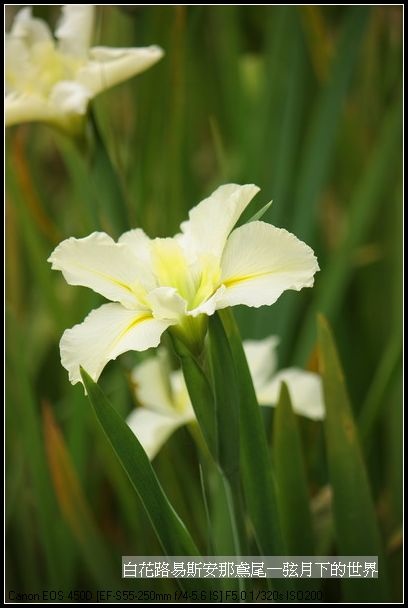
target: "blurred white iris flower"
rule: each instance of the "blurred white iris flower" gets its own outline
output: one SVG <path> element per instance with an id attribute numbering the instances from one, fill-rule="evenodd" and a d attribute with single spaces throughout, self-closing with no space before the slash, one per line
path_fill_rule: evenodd
<path id="1" fill-rule="evenodd" d="M 193 350 L 202 345 L 206 330 L 206 318 L 217 310 L 240 304 L 255 307 L 273 304 L 284 291 L 312 287 L 318 264 L 311 248 L 287 231 L 261 221 L 253 221 L 234 229 L 237 221 L 259 189 L 254 185 L 227 184 L 219 188 L 190 211 L 188 221 L 181 223 L 181 232 L 173 238 L 149 238 L 140 228 L 124 233 L 117 242 L 104 233 L 98 231 L 82 239 L 70 238 L 59 244 L 49 258 L 53 269 L 61 271 L 68 284 L 88 287 L 112 301 L 92 311 L 83 322 L 64 332 L 60 345 L 62 365 L 67 369 L 71 383 L 81 382 L 80 365 L 96 381 L 108 361 L 129 350 L 141 351 L 158 346 L 163 332 L 169 327 Z"/>
<path id="2" fill-rule="evenodd" d="M 165 352 L 159 349 L 156 356 L 148 358 L 133 370 L 132 376 L 137 398 L 142 407 L 138 407 L 129 415 L 127 422 L 145 450 L 150 459 L 154 458 L 166 441 L 177 428 L 196 420 L 181 370 L 177 371 L 170 371 Z M 321 379 L 318 374 L 297 368 L 289 368 L 277 372 L 277 362 L 276 349 L 279 339 L 273 336 L 263 340 L 255 341 L 247 341 L 243 343 L 259 404 L 266 406 L 275 406 L 278 401 L 281 383 L 286 382 L 295 413 L 314 420 L 322 420 L 325 414 Z"/>
<path id="3" fill-rule="evenodd" d="M 65 5 L 62 9 L 62 15 L 55 32 L 55 40 L 46 22 L 33 16 L 31 7 L 24 8 L 17 13 L 10 32 L 6 35 L 5 56 L 5 82 L 6 86 L 5 113 L 6 127 L 22 122 L 40 121 L 50 123 L 69 132 L 74 132 L 80 129 L 89 101 L 99 93 L 149 68 L 163 56 L 163 50 L 157 46 L 141 48 L 128 48 L 90 47 L 95 7 L 91 5 Z"/>

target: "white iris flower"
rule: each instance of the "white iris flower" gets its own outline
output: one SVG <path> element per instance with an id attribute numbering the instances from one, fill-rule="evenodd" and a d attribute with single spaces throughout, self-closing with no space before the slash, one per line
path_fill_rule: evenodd
<path id="1" fill-rule="evenodd" d="M 5 82 L 6 86 L 5 117 L 7 126 L 30 121 L 41 121 L 50 123 L 68 131 L 75 131 L 80 128 L 89 101 L 99 93 L 149 68 L 163 56 L 163 50 L 156 46 L 141 48 L 128 48 L 90 47 L 95 7 L 91 5 L 65 5 L 62 9 L 62 16 L 55 32 L 55 41 L 46 22 L 32 16 L 31 6 L 17 12 L 10 32 L 6 36 L 5 61 Z"/>
<path id="2" fill-rule="evenodd" d="M 60 343 L 61 359 L 72 383 L 81 382 L 80 365 L 96 381 L 107 363 L 128 350 L 141 351 L 158 346 L 162 334 L 169 326 L 193 350 L 199 350 L 205 336 L 207 315 L 212 315 L 216 310 L 240 304 L 255 307 L 273 304 L 284 291 L 312 287 L 318 264 L 311 248 L 287 231 L 261 221 L 254 221 L 234 229 L 235 224 L 259 189 L 256 185 L 226 184 L 190 211 L 188 221 L 182 223 L 181 232 L 173 238 L 149 238 L 140 228 L 124 233 L 117 242 L 104 233 L 98 231 L 82 239 L 70 238 L 59 244 L 49 258 L 53 269 L 60 270 L 68 284 L 87 286 L 112 301 L 91 312 L 82 323 L 65 331 Z"/>
<path id="3" fill-rule="evenodd" d="M 135 368 L 131 374 L 138 400 L 143 407 L 138 407 L 129 415 L 127 422 L 145 450 L 150 459 L 154 458 L 166 441 L 177 428 L 196 420 L 181 370 L 177 371 L 169 371 L 164 351 L 159 350 L 157 355 L 148 359 Z M 295 414 L 299 414 L 314 420 L 323 420 L 325 413 L 321 379 L 318 374 L 295 368 L 289 368 L 276 372 L 277 365 L 276 348 L 279 340 L 274 336 L 258 341 L 247 341 L 243 343 L 259 404 L 266 406 L 276 406 L 282 381 L 287 384 Z"/>

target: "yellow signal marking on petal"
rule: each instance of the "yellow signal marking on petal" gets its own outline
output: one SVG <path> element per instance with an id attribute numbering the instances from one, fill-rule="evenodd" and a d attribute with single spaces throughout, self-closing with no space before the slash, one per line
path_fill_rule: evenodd
<path id="1" fill-rule="evenodd" d="M 291 272 L 291 265 L 284 267 L 276 268 L 273 270 L 255 272 L 250 274 L 234 277 L 227 279 L 221 281 L 221 284 L 228 288 L 240 283 L 256 279 L 270 275 L 284 274 L 286 272 Z"/>
<path id="2" fill-rule="evenodd" d="M 222 281 L 222 284 L 227 288 L 243 282 L 258 278 L 272 274 L 276 274 L 276 271 L 264 271 L 262 272 L 254 273 L 237 277 L 235 277 Z"/>
<path id="3" fill-rule="evenodd" d="M 141 316 L 137 317 L 132 321 L 129 324 L 126 328 L 122 330 L 112 343 L 111 348 L 113 349 L 124 336 L 128 332 L 139 324 L 147 320 L 152 319 L 153 319 L 152 315 L 150 313 L 148 314 L 144 314 Z"/>
<path id="4" fill-rule="evenodd" d="M 79 268 L 90 272 L 122 288 L 134 295 L 140 303 L 144 303 L 145 299 L 146 292 L 142 285 L 136 283 L 133 287 L 122 281 L 113 277 L 110 275 L 100 271 L 94 269 L 90 269 L 86 266 L 77 263 L 74 265 Z"/>

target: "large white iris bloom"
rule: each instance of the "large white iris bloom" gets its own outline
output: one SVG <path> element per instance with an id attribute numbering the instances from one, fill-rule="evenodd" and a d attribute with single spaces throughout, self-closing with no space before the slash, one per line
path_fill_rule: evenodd
<path id="1" fill-rule="evenodd" d="M 141 48 L 130 48 L 90 47 L 95 7 L 91 5 L 65 5 L 62 10 L 62 16 L 55 32 L 55 40 L 46 22 L 32 16 L 31 6 L 17 12 L 10 32 L 6 35 L 5 58 L 5 82 L 6 86 L 5 113 L 6 126 L 25 122 L 38 121 L 48 122 L 68 131 L 78 130 L 90 100 L 101 92 L 147 69 L 159 60 L 163 54 L 162 49 L 156 46 Z"/>
<path id="2" fill-rule="evenodd" d="M 60 343 L 61 359 L 72 383 L 81 382 L 80 365 L 96 381 L 108 361 L 129 350 L 141 351 L 158 346 L 162 333 L 170 327 L 192 346 L 202 343 L 207 315 L 211 315 L 218 309 L 240 304 L 255 307 L 273 304 L 284 291 L 312 287 L 318 264 L 311 248 L 287 231 L 261 221 L 254 221 L 234 229 L 235 224 L 259 188 L 254 185 L 226 184 L 190 211 L 188 221 L 182 223 L 181 232 L 172 238 L 150 238 L 139 228 L 125 233 L 116 242 L 105 233 L 95 232 L 82 239 L 70 238 L 59 244 L 49 258 L 53 269 L 60 270 L 69 284 L 87 286 L 112 301 L 92 311 L 82 323 L 65 331 Z"/>

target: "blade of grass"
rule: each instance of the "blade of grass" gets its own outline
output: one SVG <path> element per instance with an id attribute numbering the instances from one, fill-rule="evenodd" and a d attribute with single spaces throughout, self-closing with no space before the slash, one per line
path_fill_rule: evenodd
<path id="1" fill-rule="evenodd" d="M 327 79 L 329 71 L 329 67 L 331 56 L 333 51 L 332 44 L 332 38 L 325 23 L 325 18 L 321 7 L 317 6 L 304 6 L 299 9 L 303 23 L 313 65 L 319 80 L 323 81 Z"/>
<path id="2" fill-rule="evenodd" d="M 116 169 L 113 164 L 104 140 L 100 131 L 94 114 L 90 112 L 94 147 L 90 165 L 90 173 L 89 177 L 94 193 L 96 196 L 98 206 L 102 213 L 100 215 L 107 220 L 108 223 L 112 228 L 111 236 L 117 237 L 130 228 L 129 221 L 129 217 L 126 200 L 124 195 L 123 188 Z"/>
<path id="3" fill-rule="evenodd" d="M 264 555 L 285 555 L 278 513 L 275 484 L 265 432 L 250 373 L 243 348 L 241 339 L 234 319 L 230 310 L 226 309 L 219 313 L 229 342 L 236 368 L 237 387 L 240 397 L 240 438 L 242 479 L 245 497 L 258 545 Z"/>
<path id="4" fill-rule="evenodd" d="M 76 540 L 84 561 L 90 573 L 99 585 L 114 584 L 117 578 L 115 574 L 115 563 L 110 556 L 108 549 L 97 527 L 79 481 L 68 451 L 62 434 L 56 422 L 50 405 L 46 402 L 43 407 L 43 423 L 46 452 L 57 499 L 62 513 Z"/>
<path id="5" fill-rule="evenodd" d="M 7 302 L 14 311 L 17 316 L 20 316 L 24 308 L 25 301 L 24 286 L 24 280 L 22 268 L 22 247 L 20 231 L 18 229 L 18 215 L 15 207 L 6 200 L 5 217 L 5 248 L 4 252 L 5 262 L 5 288 Z"/>
<path id="6" fill-rule="evenodd" d="M 399 154 L 402 114 L 399 100 L 389 111 L 385 118 L 374 152 L 351 201 L 348 222 L 350 228 L 346 233 L 340 247 L 332 256 L 319 277 L 316 286 L 314 303 L 310 308 L 297 341 L 297 347 L 294 357 L 295 362 L 302 363 L 307 356 L 313 341 L 315 315 L 318 310 L 333 320 L 341 310 L 344 294 L 351 275 L 354 270 L 353 257 L 357 248 L 364 240 L 377 210 L 383 198 L 390 181 L 390 175 L 395 169 L 396 154 Z"/>
<path id="7" fill-rule="evenodd" d="M 235 371 L 228 342 L 221 322 L 217 314 L 209 318 L 208 332 L 209 342 L 209 356 L 215 403 L 217 439 L 217 460 L 222 470 L 228 479 L 235 479 L 239 474 L 239 399 Z"/>
<path id="8" fill-rule="evenodd" d="M 372 433 L 373 427 L 377 421 L 380 414 L 386 391 L 401 361 L 402 347 L 401 335 L 398 330 L 391 338 L 382 356 L 360 413 L 358 424 L 361 438 L 363 443 L 370 447 L 373 439 Z"/>
<path id="9" fill-rule="evenodd" d="M 318 324 L 319 346 L 319 365 L 322 376 L 326 409 L 325 428 L 326 444 L 330 482 L 333 488 L 334 513 L 337 547 L 340 555 L 377 555 L 379 559 L 379 578 L 367 580 L 355 579 L 341 579 L 346 601 L 387 601 L 389 597 L 387 586 L 387 565 L 384 558 L 379 530 L 368 478 L 349 401 L 342 370 L 332 335 L 325 318 L 319 315 Z"/>
<path id="10" fill-rule="evenodd" d="M 404 419 L 403 406 L 404 408 L 402 368 L 394 381 L 394 386 L 391 386 L 389 391 L 386 416 L 387 422 L 386 426 L 387 440 L 387 467 L 386 478 L 389 483 L 391 514 L 391 525 L 394 527 L 400 527 L 404 514 L 404 429 L 401 423 Z"/>
<path id="11" fill-rule="evenodd" d="M 272 195 L 277 204 L 267 214 L 266 221 L 274 221 L 278 226 L 282 221 L 286 222 L 292 208 L 290 193 L 296 178 L 296 161 L 301 139 L 302 109 L 308 96 L 306 84 L 309 80 L 305 49 L 303 41 L 297 12 L 290 7 L 276 7 L 275 12 L 269 12 L 269 22 L 267 32 L 269 47 L 266 54 L 265 91 L 266 102 L 263 117 L 259 121 L 259 127 L 263 129 L 263 147 L 259 155 L 265 161 L 261 180 L 267 193 Z M 292 69 L 282 71 L 282 65 L 290 65 Z M 266 123 L 268 128 L 263 128 Z"/>
<path id="12" fill-rule="evenodd" d="M 322 190 L 327 180 L 332 160 L 336 133 L 343 107 L 344 101 L 355 65 L 366 24 L 370 12 L 368 7 L 352 7 L 346 14 L 342 35 L 335 53 L 330 81 L 322 90 L 317 100 L 305 141 L 296 189 L 294 195 L 296 203 L 295 213 L 291 227 L 295 235 L 312 246 L 314 239 L 318 204 Z M 281 359 L 286 362 L 296 326 L 294 321 L 303 299 L 298 297 L 287 298 L 285 307 L 281 308 L 277 322 L 282 338 Z"/>
<path id="13" fill-rule="evenodd" d="M 297 179 L 299 149 L 301 145 L 304 122 L 305 108 L 309 96 L 308 85 L 310 81 L 306 50 L 302 38 L 297 14 L 292 9 L 282 22 L 271 25 L 278 26 L 278 37 L 282 36 L 279 47 L 271 50 L 272 57 L 267 64 L 271 66 L 265 76 L 270 90 L 271 104 L 268 108 L 268 114 L 274 117 L 272 124 L 265 132 L 265 142 L 260 157 L 267 160 L 260 183 L 268 196 L 272 195 L 275 202 L 265 216 L 265 220 L 277 226 L 290 226 L 294 200 L 293 189 Z M 246 317 L 250 337 L 260 338 L 265 336 L 265 328 L 270 328 L 270 332 L 281 332 L 279 321 L 280 311 L 286 304 L 285 300 L 277 302 L 274 308 L 275 314 L 271 314 L 269 307 L 260 307 L 254 319 L 250 312 L 242 311 L 239 318 Z M 279 88 L 275 86 L 276 80 L 274 75 L 276 70 L 284 81 Z M 281 65 L 290 65 L 291 69 L 282 74 Z M 271 150 L 276 151 L 271 158 Z M 289 7 L 280 7 L 282 11 Z"/>
<path id="14" fill-rule="evenodd" d="M 61 524 L 48 470 L 40 424 L 38 407 L 28 375 L 24 367 L 24 357 L 20 354 L 24 352 L 23 343 L 24 343 L 17 324 L 11 314 L 8 314 L 8 327 L 13 339 L 8 340 L 8 353 L 10 360 L 10 377 L 18 378 L 18 382 L 14 383 L 16 398 L 15 406 L 18 408 L 25 451 L 29 456 L 27 463 L 35 498 L 35 513 L 38 523 L 45 557 L 46 571 L 46 580 L 51 588 L 57 588 L 65 581 L 61 561 L 55 557 L 59 555 L 58 546 L 59 535 L 57 529 Z"/>
<path id="15" fill-rule="evenodd" d="M 208 497 L 208 492 L 206 486 L 206 480 L 203 469 L 203 467 L 200 463 L 199 467 L 200 477 L 200 485 L 205 512 L 206 523 L 207 531 L 207 540 L 206 555 L 214 554 L 213 535 L 210 513 Z"/>
<path id="16" fill-rule="evenodd" d="M 140 554 L 155 554 L 160 551 L 160 546 L 153 529 L 151 529 L 150 522 L 138 495 L 135 491 L 130 480 L 106 439 L 104 431 L 100 425 L 92 424 L 92 431 L 91 435 L 95 446 L 95 457 L 104 472 L 102 483 L 107 483 L 115 498 L 117 515 L 130 539 L 137 539 L 137 546 Z M 95 483 L 95 491 L 98 491 L 102 479 L 90 480 Z M 133 541 L 130 545 L 133 552 Z"/>
<path id="17" fill-rule="evenodd" d="M 12 160 L 8 157 L 8 162 L 6 168 L 8 197 L 10 201 L 9 205 L 13 205 L 17 208 L 18 222 L 24 236 L 24 243 L 31 269 L 30 275 L 35 277 L 35 282 L 38 286 L 46 301 L 56 327 L 62 329 L 62 325 L 64 317 L 62 313 L 61 307 L 56 297 L 49 270 L 45 262 L 49 254 L 49 252 L 46 247 L 40 236 L 36 231 L 27 213 L 19 183 L 18 177 L 10 165 Z"/>
<path id="18" fill-rule="evenodd" d="M 86 467 L 86 463 L 89 457 L 88 449 L 89 443 L 87 423 L 88 423 L 88 410 L 86 406 L 86 399 L 80 387 L 76 387 L 75 389 L 71 389 L 67 405 L 69 408 L 69 413 L 66 430 L 67 430 L 67 444 L 69 453 L 72 459 L 73 466 L 77 472 L 78 479 L 82 483 L 84 482 Z"/>
<path id="19" fill-rule="evenodd" d="M 215 400 L 218 463 L 223 474 L 223 481 L 232 527 L 236 555 L 247 554 L 247 547 L 243 505 L 240 480 L 240 422 L 239 418 L 240 404 L 235 367 L 227 337 L 221 321 L 218 315 L 212 315 L 208 321 L 209 355 L 210 367 Z"/>
<path id="20" fill-rule="evenodd" d="M 81 371 L 82 378 L 97 418 L 123 467 L 142 501 L 165 552 L 169 555 L 199 555 L 198 550 L 184 525 L 170 504 L 161 487 L 149 460 L 139 442 L 133 433 L 108 401 L 99 387 L 83 369 Z"/>
<path id="21" fill-rule="evenodd" d="M 317 101 L 307 134 L 295 197 L 297 204 L 293 227 L 294 232 L 298 237 L 309 240 L 316 223 L 316 213 L 319 196 L 327 178 L 333 153 L 336 132 L 343 107 L 344 100 L 356 62 L 366 24 L 370 13 L 369 7 L 352 7 L 346 15 L 341 39 L 336 50 L 333 66 L 331 70 L 331 78 L 327 87 L 323 88 L 320 96 Z"/>
<path id="22" fill-rule="evenodd" d="M 314 547 L 310 506 L 310 501 L 300 435 L 297 421 L 293 409 L 288 388 L 283 382 L 274 418 L 273 443 L 273 451 L 278 492 L 278 503 L 283 532 L 288 550 L 290 555 L 314 555 Z"/>
<path id="23" fill-rule="evenodd" d="M 36 546 L 38 541 L 33 532 L 33 522 L 36 516 L 30 495 L 31 491 L 28 466 L 27 466 L 21 434 L 21 423 L 19 418 L 18 405 L 14 401 L 14 391 L 8 382 L 6 386 L 5 435 L 5 462 L 13 463 L 13 470 L 5 470 L 5 510 L 4 527 L 6 545 L 10 544 L 9 558 L 5 568 L 11 576 L 18 574 L 14 570 L 19 567 L 18 556 L 22 554 L 27 558 L 31 568 L 22 568 L 19 577 L 27 588 L 35 589 L 43 585 L 43 576 L 39 562 L 36 558 L 37 552 Z M 10 554 L 16 549 L 15 556 Z M 14 580 L 14 586 L 19 585 Z"/>
<path id="24" fill-rule="evenodd" d="M 76 230 L 81 230 L 86 234 L 93 231 L 101 229 L 101 224 L 94 192 L 91 181 L 89 178 L 89 172 L 84 155 L 75 143 L 63 135 L 56 133 L 54 137 L 54 141 L 67 171 L 69 180 L 68 185 L 72 192 L 71 199 L 75 208 L 75 215 L 78 226 Z"/>
<path id="25" fill-rule="evenodd" d="M 247 208 L 242 215 L 237 223 L 235 227 L 238 227 L 247 223 L 253 222 L 261 219 L 269 209 L 271 206 L 273 201 L 270 201 L 264 205 L 260 210 L 254 213 L 253 212 L 252 208 Z"/>
<path id="26" fill-rule="evenodd" d="M 40 196 L 37 185 L 30 170 L 30 165 L 27 161 L 25 146 L 25 142 L 23 138 L 23 131 L 20 131 L 12 141 L 10 147 L 13 153 L 14 168 L 18 178 L 23 200 L 31 220 L 38 231 L 51 244 L 57 244 L 61 239 L 61 234 L 59 228 L 53 222 L 44 209 L 42 203 L 43 197 Z"/>
<path id="27" fill-rule="evenodd" d="M 220 92 L 224 114 L 222 118 L 222 124 L 226 125 L 230 136 L 238 141 L 245 124 L 244 116 L 245 100 L 239 69 L 239 63 L 241 47 L 240 30 L 237 24 L 239 7 L 233 6 L 219 6 L 211 8 L 210 16 L 214 34 L 214 41 L 212 45 L 217 59 L 213 66 L 218 71 L 220 86 Z"/>
<path id="28" fill-rule="evenodd" d="M 283 536 L 289 555 L 315 555 L 314 547 L 313 530 L 310 507 L 310 503 L 304 458 L 302 451 L 301 439 L 296 417 L 294 413 L 288 388 L 283 382 L 274 418 L 273 435 L 273 451 L 277 488 L 277 500 Z M 318 588 L 318 582 L 310 579 L 301 578 L 295 581 L 296 590 L 312 590 Z"/>

